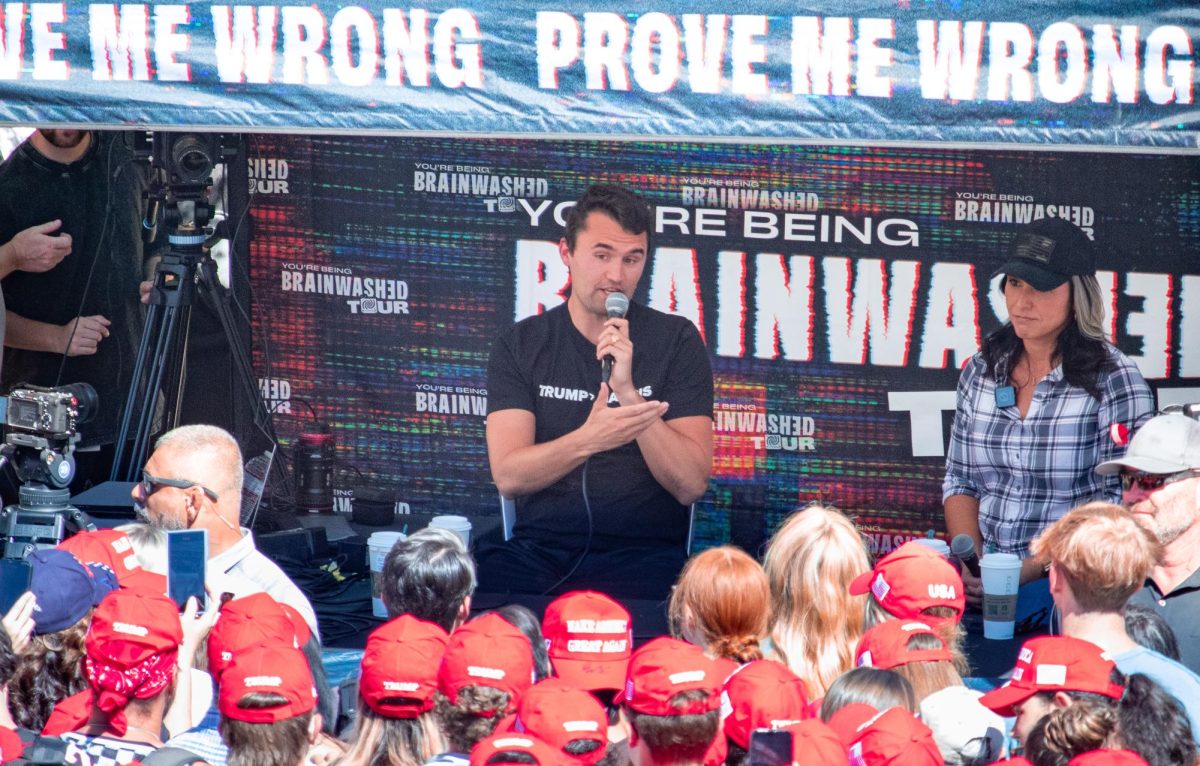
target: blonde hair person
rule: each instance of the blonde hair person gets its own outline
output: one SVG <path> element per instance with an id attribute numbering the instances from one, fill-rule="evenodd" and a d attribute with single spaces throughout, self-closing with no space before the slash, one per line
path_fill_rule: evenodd
<path id="1" fill-rule="evenodd" d="M 863 621 L 865 597 L 849 595 L 849 584 L 858 575 L 872 567 L 861 535 L 850 520 L 836 509 L 814 503 L 789 517 L 770 541 L 764 561 L 771 594 L 772 614 L 769 636 L 775 652 L 806 684 L 811 697 L 820 698 L 839 675 L 853 667 L 854 649 L 864 629 Z"/>
<path id="2" fill-rule="evenodd" d="M 669 604 L 669 615 L 672 635 L 699 646 L 712 658 L 724 658 L 740 664 L 763 658 L 759 642 L 766 635 L 770 605 L 770 591 L 765 572 L 760 564 L 739 548 L 732 546 L 720 546 L 696 554 L 686 563 L 672 592 Z"/>

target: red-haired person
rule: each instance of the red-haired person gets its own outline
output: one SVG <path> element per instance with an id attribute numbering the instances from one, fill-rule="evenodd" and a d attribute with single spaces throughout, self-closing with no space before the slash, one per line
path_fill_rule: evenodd
<path id="1" fill-rule="evenodd" d="M 692 556 L 685 565 L 672 592 L 668 609 L 672 636 L 699 646 L 711 658 L 717 661 L 726 676 L 744 663 L 763 658 L 759 643 L 766 635 L 770 610 L 770 592 L 766 574 L 760 564 L 742 550 L 733 546 L 718 546 Z"/>

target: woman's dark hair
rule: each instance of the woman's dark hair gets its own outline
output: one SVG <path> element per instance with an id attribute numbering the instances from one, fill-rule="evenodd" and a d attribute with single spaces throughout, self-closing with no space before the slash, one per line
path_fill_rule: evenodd
<path id="1" fill-rule="evenodd" d="M 22 654 L 9 686 L 9 704 L 17 725 L 36 731 L 42 730 L 53 708 L 58 702 L 87 688 L 87 683 L 81 663 L 85 653 L 84 643 L 91 617 L 91 611 L 74 625 L 56 633 L 33 636 L 30 644 Z"/>
<path id="2" fill-rule="evenodd" d="M 1126 691 L 1119 704 L 1118 732 L 1125 748 L 1137 752 L 1151 766 L 1169 766 L 1173 764 L 1191 764 L 1196 760 L 1197 752 L 1188 714 L 1176 699 L 1150 678 L 1141 674 L 1133 674 L 1126 678 Z"/>
<path id="3" fill-rule="evenodd" d="M 17 668 L 17 658 L 13 650 L 11 639 L 4 626 L 0 623 L 0 687 L 7 685 L 11 680 Z"/>
<path id="4" fill-rule="evenodd" d="M 336 736 L 337 714 L 338 714 L 336 697 L 331 688 L 321 655 L 319 642 L 315 635 L 310 635 L 309 640 L 300 648 L 308 661 L 314 687 L 317 692 L 317 711 L 322 715 L 322 731 L 332 736 Z"/>
<path id="5" fill-rule="evenodd" d="M 1073 307 L 1067 323 L 1057 337 L 1054 357 L 1062 363 L 1064 379 L 1070 384 L 1084 390 L 1096 400 L 1101 398 L 1099 379 L 1114 366 L 1106 342 L 1086 336 L 1080 329 Z M 1023 350 L 1023 343 L 1009 322 L 984 338 L 981 350 L 988 376 L 1005 384 Z M 1071 306 L 1076 306 L 1076 287 L 1073 279 L 1071 286 Z M 1007 284 L 1007 275 L 1003 278 Z"/>
<path id="6" fill-rule="evenodd" d="M 829 687 L 820 708 L 820 720 L 827 722 L 836 711 L 852 703 L 863 703 L 882 711 L 894 707 L 900 707 L 911 713 L 917 713 L 918 704 L 914 690 L 910 682 L 895 671 L 866 666 L 854 668 L 842 674 Z"/>
<path id="7" fill-rule="evenodd" d="M 1172 629 L 1162 616 L 1151 608 L 1143 605 L 1127 604 L 1125 608 L 1125 628 L 1130 637 L 1139 645 L 1157 652 L 1179 662 L 1181 656 L 1177 639 Z"/>
<path id="8" fill-rule="evenodd" d="M 535 682 L 539 682 L 551 675 L 551 666 L 546 645 L 537 616 L 527 607 L 517 604 L 507 604 L 492 611 L 523 633 L 528 639 L 531 645 L 534 668 L 536 677 Z"/>

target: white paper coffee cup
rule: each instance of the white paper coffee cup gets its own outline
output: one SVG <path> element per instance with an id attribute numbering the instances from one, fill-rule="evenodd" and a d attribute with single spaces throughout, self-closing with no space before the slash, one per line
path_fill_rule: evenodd
<path id="1" fill-rule="evenodd" d="M 454 532 L 462 541 L 465 547 L 469 548 L 470 536 L 472 525 L 467 517 L 456 515 L 440 515 L 432 518 L 428 525 L 430 527 L 441 528 Z"/>
<path id="2" fill-rule="evenodd" d="M 381 590 L 382 574 L 386 557 L 396 542 L 406 539 L 406 535 L 398 531 L 379 531 L 371 534 L 367 540 L 369 566 L 371 574 L 372 609 L 374 617 L 387 618 L 386 609 L 381 598 Z"/>
<path id="3" fill-rule="evenodd" d="M 1006 553 L 988 553 L 980 559 L 981 576 L 984 594 L 983 603 L 984 627 L 984 638 L 989 639 L 1012 639 L 1014 634 L 1016 609 L 1022 562 L 1018 555 Z"/>

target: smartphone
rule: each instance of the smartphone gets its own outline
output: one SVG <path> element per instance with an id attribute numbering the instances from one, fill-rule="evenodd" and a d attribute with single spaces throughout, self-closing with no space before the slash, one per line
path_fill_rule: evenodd
<path id="1" fill-rule="evenodd" d="M 196 597 L 201 612 L 207 608 L 205 587 L 208 552 L 208 543 L 207 530 L 201 529 L 167 531 L 167 549 L 168 567 L 167 578 L 168 594 L 178 605 L 181 611 L 185 608 L 188 597 Z"/>
<path id="2" fill-rule="evenodd" d="M 748 753 L 748 761 L 751 766 L 792 766 L 793 760 L 793 737 L 792 732 L 784 730 L 766 729 L 756 729 L 751 734 Z"/>
<path id="3" fill-rule="evenodd" d="M 23 559 L 6 559 L 0 559 L 0 617 L 6 614 L 17 600 L 30 588 L 32 570 L 28 562 Z"/>

